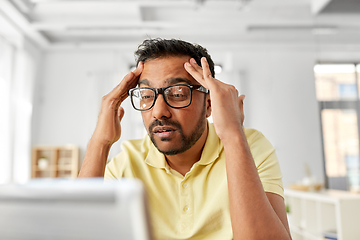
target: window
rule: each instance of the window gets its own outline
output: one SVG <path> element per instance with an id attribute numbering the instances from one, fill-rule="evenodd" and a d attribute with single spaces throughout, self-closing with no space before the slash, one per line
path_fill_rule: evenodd
<path id="1" fill-rule="evenodd" d="M 11 89 L 12 68 L 14 57 L 14 47 L 10 44 L 0 35 L 0 110 L 1 108 L 0 115 L 0 153 L 1 157 L 0 162 L 0 184 L 4 183 L 9 181 L 11 177 L 11 163 L 10 159 L 11 159 L 10 143 L 11 139 L 10 126 L 10 105 L 11 97 L 10 93 Z"/>
<path id="2" fill-rule="evenodd" d="M 359 119 L 360 114 L 359 89 L 359 82 L 360 64 L 317 64 L 314 68 L 316 83 L 316 93 L 320 108 L 320 116 L 322 128 L 323 147 L 327 185 L 330 188 L 356 191 L 360 191 L 360 166 L 359 151 L 360 147 L 359 142 Z"/>

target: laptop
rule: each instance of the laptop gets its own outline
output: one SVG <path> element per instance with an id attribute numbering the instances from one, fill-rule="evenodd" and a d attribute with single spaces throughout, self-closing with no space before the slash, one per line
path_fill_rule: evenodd
<path id="1" fill-rule="evenodd" d="M 49 179 L 47 180 L 34 180 L 26 184 L 18 185 L 0 185 L 0 239 L 9 240 L 96 240 L 102 239 L 113 240 L 151 240 L 151 233 L 149 225 L 143 184 L 137 179 L 125 179 L 113 181 L 105 181 L 101 179 L 93 179 L 59 180 Z"/>

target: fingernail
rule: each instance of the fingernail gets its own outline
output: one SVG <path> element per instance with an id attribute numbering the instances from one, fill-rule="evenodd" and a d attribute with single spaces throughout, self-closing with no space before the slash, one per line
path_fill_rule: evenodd
<path id="1" fill-rule="evenodd" d="M 206 57 L 203 57 L 205 62 L 207 62 L 207 61 Z"/>
<path id="2" fill-rule="evenodd" d="M 195 64 L 196 63 L 195 59 L 191 58 L 190 61 L 191 62 Z"/>
<path id="3" fill-rule="evenodd" d="M 188 62 L 187 62 L 184 64 L 188 67 L 191 67 L 191 64 Z"/>

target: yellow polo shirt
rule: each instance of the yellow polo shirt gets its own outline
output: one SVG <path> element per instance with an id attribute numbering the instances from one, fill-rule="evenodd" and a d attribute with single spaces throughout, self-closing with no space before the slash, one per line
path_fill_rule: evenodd
<path id="1" fill-rule="evenodd" d="M 225 155 L 222 143 L 216 134 L 213 124 L 209 124 L 209 133 L 200 159 L 185 176 L 170 168 L 164 157 L 155 147 L 148 136 L 141 140 L 126 141 L 122 143 L 122 152 L 110 161 L 107 165 L 105 173 L 105 179 L 112 179 L 126 177 L 134 177 L 143 181 L 146 190 L 150 214 L 150 219 L 155 239 L 166 239 L 219 240 L 233 239 L 233 235 L 231 225 L 226 172 L 225 165 Z M 270 192 L 283 196 L 282 176 L 274 148 L 270 143 L 259 131 L 252 129 L 244 129 L 265 193 Z"/>

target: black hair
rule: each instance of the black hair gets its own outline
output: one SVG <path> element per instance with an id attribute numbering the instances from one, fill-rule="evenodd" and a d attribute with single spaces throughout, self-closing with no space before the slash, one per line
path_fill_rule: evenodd
<path id="1" fill-rule="evenodd" d="M 197 44 L 194 44 L 180 40 L 174 39 L 166 40 L 168 39 L 155 38 L 157 39 L 148 39 L 144 40 L 142 44 L 139 45 L 137 51 L 135 52 L 136 66 L 141 61 L 145 63 L 147 60 L 151 60 L 164 57 L 173 56 L 188 56 L 195 59 L 198 65 L 201 66 L 201 58 L 206 57 L 212 77 L 215 77 L 214 64 L 212 60 L 210 55 L 208 54 L 207 49 Z"/>

